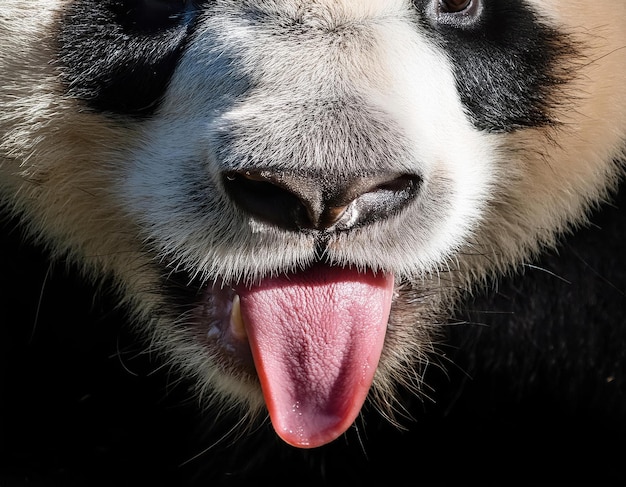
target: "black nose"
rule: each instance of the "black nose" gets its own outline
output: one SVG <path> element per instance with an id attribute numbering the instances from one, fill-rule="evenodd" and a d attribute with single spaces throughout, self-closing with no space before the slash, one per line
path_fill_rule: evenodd
<path id="1" fill-rule="evenodd" d="M 416 196 L 421 180 L 419 176 L 410 174 L 387 173 L 336 177 L 326 174 L 297 174 L 268 170 L 239 170 L 225 173 L 223 177 L 224 187 L 231 198 L 242 210 L 267 223 L 289 230 L 310 229 L 324 230 L 332 228 L 345 229 L 370 223 L 396 214 Z"/>

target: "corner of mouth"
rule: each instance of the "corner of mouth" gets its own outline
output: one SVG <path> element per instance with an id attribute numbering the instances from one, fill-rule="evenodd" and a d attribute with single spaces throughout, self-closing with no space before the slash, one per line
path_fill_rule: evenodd
<path id="1" fill-rule="evenodd" d="M 227 281 L 219 276 L 208 281 L 195 276 L 190 271 L 178 269 L 163 274 L 164 293 L 178 317 L 176 322 L 192 345 L 204 349 L 205 359 L 215 364 L 227 375 L 257 382 L 258 375 L 245 321 L 241 311 L 240 292 L 248 293 L 250 286 L 258 285 L 258 281 L 254 283 Z M 266 279 L 284 279 L 289 280 L 291 276 L 298 280 L 307 279 L 306 275 L 319 276 L 326 273 L 334 274 L 346 272 L 356 274 L 365 274 L 373 276 L 379 274 L 391 274 L 383 270 L 356 264 L 342 265 L 318 259 L 303 268 L 274 272 Z"/>
<path id="2" fill-rule="evenodd" d="M 227 369 L 234 369 L 256 378 L 252 356 L 239 308 L 239 298 L 233 286 L 220 279 L 204 282 L 185 271 L 177 270 L 166 273 L 162 283 L 164 293 L 168 298 L 169 306 L 177 317 L 176 322 L 183 330 L 186 336 L 206 349 L 207 357 L 211 357 L 216 364 L 226 364 Z"/>
<path id="3" fill-rule="evenodd" d="M 220 282 L 204 286 L 199 302 L 195 305 L 194 322 L 198 336 L 210 346 L 224 356 L 230 362 L 234 362 L 256 376 L 253 360 L 246 330 L 241 313 L 239 296 L 233 287 Z"/>

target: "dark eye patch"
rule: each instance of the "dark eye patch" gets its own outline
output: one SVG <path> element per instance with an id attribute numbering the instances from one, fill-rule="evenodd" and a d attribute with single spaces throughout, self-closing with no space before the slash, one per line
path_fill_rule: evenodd
<path id="1" fill-rule="evenodd" d="M 67 95 L 83 100 L 91 108 L 98 111 L 137 116 L 145 116 L 153 112 L 165 89 L 184 47 L 197 13 L 196 4 L 186 0 L 77 0 L 69 4 L 62 18 L 58 35 L 58 63 Z"/>
<path id="2" fill-rule="evenodd" d="M 575 47 L 567 35 L 550 27 L 522 0 L 472 0 L 468 3 L 457 0 L 453 3 L 436 0 L 414 0 L 420 24 L 444 48 L 450 59 L 461 99 L 476 128 L 494 132 L 506 132 L 525 127 L 545 126 L 554 123 L 553 110 L 563 99 L 563 85 L 573 76 L 572 61 L 577 55 Z"/>
<path id="3" fill-rule="evenodd" d="M 190 0 L 117 0 L 111 3 L 111 9 L 116 15 L 117 22 L 129 31 L 150 32 L 170 28 L 183 21 L 186 14 L 194 7 Z"/>
<path id="4" fill-rule="evenodd" d="M 539 18 L 523 0 L 413 0 L 420 27 L 427 31 L 450 57 L 461 99 L 475 126 L 483 130 L 501 132 L 554 123 L 553 111 L 562 98 L 562 87 L 572 75 L 571 61 L 577 54 L 568 36 L 550 27 Z M 196 2 L 189 0 L 76 0 L 69 3 L 60 23 L 58 61 L 67 95 L 83 100 L 93 110 L 145 117 L 153 112 L 165 90 L 195 22 L 200 7 L 208 1 Z"/>

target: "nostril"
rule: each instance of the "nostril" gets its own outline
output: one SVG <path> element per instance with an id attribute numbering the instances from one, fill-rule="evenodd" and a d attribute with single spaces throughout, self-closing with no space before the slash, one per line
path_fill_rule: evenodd
<path id="1" fill-rule="evenodd" d="M 288 230 L 309 229 L 325 230 L 332 228 L 343 230 L 391 217 L 396 214 L 411 201 L 418 191 L 421 183 L 421 177 L 411 174 L 378 174 L 334 177 L 315 175 L 303 175 L 265 170 L 244 170 L 226 172 L 223 176 L 223 184 L 227 193 L 237 206 L 250 215 L 262 221 Z"/>
<path id="2" fill-rule="evenodd" d="M 401 175 L 391 180 L 383 182 L 377 185 L 375 189 L 377 191 L 385 191 L 398 194 L 406 194 L 407 197 L 420 185 L 420 178 L 413 175 Z"/>
<path id="3" fill-rule="evenodd" d="M 394 201 L 400 202 L 411 197 L 419 187 L 421 180 L 418 176 L 404 174 L 391 179 L 384 179 L 380 180 L 374 179 L 367 188 L 360 191 L 362 195 L 373 197 L 383 200 L 390 199 Z"/>
<path id="4" fill-rule="evenodd" d="M 249 171 L 231 171 L 224 174 L 223 181 L 224 187 L 231 198 L 239 207 L 247 213 L 265 222 L 287 229 L 293 230 L 307 226 L 309 210 L 303 203 L 302 198 L 286 187 L 279 184 L 276 177 L 272 177 L 271 173 L 263 171 Z"/>
<path id="5" fill-rule="evenodd" d="M 414 174 L 402 174 L 394 176 L 382 175 L 374 176 L 360 180 L 356 191 L 357 195 L 350 206 L 351 213 L 345 217 L 350 220 L 349 226 L 361 226 L 396 215 L 412 201 L 418 193 L 422 182 L 421 177 Z M 339 229 L 343 228 L 341 220 L 338 225 Z"/>

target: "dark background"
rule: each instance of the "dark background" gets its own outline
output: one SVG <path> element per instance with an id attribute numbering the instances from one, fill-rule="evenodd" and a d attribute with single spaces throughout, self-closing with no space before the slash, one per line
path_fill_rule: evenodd
<path id="1" fill-rule="evenodd" d="M 449 341 L 441 349 L 449 361 L 446 372 L 434 365 L 427 370 L 428 401 L 405 397 L 414 420 L 404 420 L 405 432 L 389 425 L 374 412 L 368 411 L 346 435 L 327 447 L 301 451 L 280 443 L 266 422 L 253 429 L 228 434 L 238 418 L 220 417 L 217 425 L 188 395 L 186 385 L 148 354 L 125 323 L 125 313 L 111 296 L 81 281 L 62 263 L 50 267 L 42 250 L 21 241 L 18 222 L 5 217 L 0 226 L 0 486 L 152 486 L 245 485 L 274 482 L 293 485 L 476 485 L 551 484 L 626 485 L 626 266 L 624 261 L 626 229 L 624 190 L 617 200 L 594 217 L 594 224 L 566 240 L 558 253 L 554 252 L 466 303 L 454 319 L 467 324 L 447 326 Z"/>

